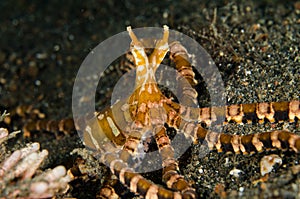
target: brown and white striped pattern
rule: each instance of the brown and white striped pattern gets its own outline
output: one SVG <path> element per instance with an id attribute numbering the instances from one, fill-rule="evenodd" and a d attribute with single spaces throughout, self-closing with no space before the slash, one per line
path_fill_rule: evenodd
<path id="1" fill-rule="evenodd" d="M 280 130 L 247 135 L 232 135 L 208 130 L 202 127 L 201 123 L 205 122 L 206 125 L 210 125 L 217 120 L 218 116 L 225 118 L 225 124 L 229 122 L 234 122 L 238 124 L 259 122 L 260 123 L 267 121 L 272 123 L 276 121 L 277 122 L 287 121 L 292 122 L 299 121 L 300 115 L 299 101 L 293 101 L 289 102 L 282 102 L 260 103 L 227 106 L 225 109 L 217 108 L 204 108 L 189 110 L 189 107 L 182 112 L 183 117 L 179 117 L 179 115 L 174 114 L 169 116 L 174 119 L 170 123 L 172 127 L 179 129 L 180 131 L 193 138 L 194 142 L 199 142 L 201 143 L 206 142 L 210 150 L 216 149 L 220 152 L 228 152 L 248 154 L 259 152 L 266 150 L 276 149 L 285 150 L 290 149 L 297 153 L 300 153 L 300 136 L 285 130 Z M 199 114 L 198 124 L 186 120 L 193 110 L 195 110 L 199 113 L 206 113 L 204 114 Z M 213 122 L 208 118 L 214 118 Z"/>
<path id="2" fill-rule="evenodd" d="M 150 181 L 145 179 L 144 177 L 137 173 L 136 173 L 129 168 L 126 163 L 122 161 L 119 157 L 116 156 L 116 154 L 110 154 L 105 154 L 107 155 L 103 158 L 106 160 L 106 164 L 111 166 L 110 167 L 111 171 L 117 176 L 118 176 L 119 180 L 131 190 L 129 191 L 135 192 L 133 193 L 138 193 L 146 199 L 153 199 L 157 198 L 164 199 L 186 199 L 191 198 L 190 195 L 184 194 L 180 194 L 179 192 L 175 192 L 170 190 L 168 190 L 158 185 L 157 185 Z"/>
<path id="3" fill-rule="evenodd" d="M 223 124 L 232 122 L 237 124 L 248 123 L 259 123 L 270 122 L 270 123 L 286 121 L 293 122 L 300 119 L 300 101 L 296 101 L 285 102 L 281 102 L 257 103 L 247 104 L 231 105 L 224 107 L 194 108 L 181 106 L 180 110 L 180 114 L 184 119 L 198 121 L 199 123 L 203 123 L 210 127 L 213 123 L 223 122 Z"/>
<path id="4" fill-rule="evenodd" d="M 176 96 L 180 98 L 180 102 L 185 105 L 195 107 L 196 104 L 197 106 L 197 98 L 198 94 L 196 90 L 192 87 L 198 83 L 195 79 L 195 74 L 193 71 L 187 50 L 180 43 L 175 41 L 170 44 L 170 56 L 171 60 L 175 63 L 176 69 L 179 73 L 180 75 L 177 76 L 176 79 L 180 84 L 179 89 L 180 89 L 177 93 L 181 96 Z"/>
<path id="5" fill-rule="evenodd" d="M 70 134 L 76 130 L 75 127 L 74 123 L 72 118 L 66 118 L 68 119 L 58 120 L 45 120 L 31 121 L 26 124 L 23 128 L 23 133 L 24 137 L 30 137 L 31 133 L 31 132 L 38 131 L 42 131 L 53 132 L 55 133 L 60 132 L 64 133 L 64 135 Z"/>
<path id="6" fill-rule="evenodd" d="M 239 153 L 246 154 L 251 154 L 264 151 L 269 150 L 275 149 L 286 150 L 290 149 L 296 153 L 300 153 L 300 136 L 285 130 L 280 130 L 247 135 L 233 135 L 227 134 L 208 131 L 204 129 L 200 126 L 196 126 L 194 130 L 195 135 L 197 139 L 201 143 L 205 141 L 208 145 L 211 150 L 215 148 L 220 152 L 231 152 L 239 154 Z"/>
<path id="7" fill-rule="evenodd" d="M 155 136 L 156 142 L 160 152 L 162 159 L 163 173 L 162 177 L 162 181 L 166 184 L 168 188 L 175 190 L 177 190 L 186 195 L 190 195 L 191 198 L 195 197 L 196 195 L 195 189 L 191 187 L 189 183 L 185 180 L 183 176 L 178 173 L 179 169 L 178 164 L 174 157 L 174 150 L 172 146 L 171 147 L 171 142 L 168 136 L 167 136 L 165 127 L 162 126 L 156 129 L 155 130 Z"/>

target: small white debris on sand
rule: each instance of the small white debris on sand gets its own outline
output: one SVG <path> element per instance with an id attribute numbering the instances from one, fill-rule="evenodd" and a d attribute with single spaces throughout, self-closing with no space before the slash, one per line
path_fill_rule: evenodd
<path id="1" fill-rule="evenodd" d="M 282 160 L 279 156 L 275 154 L 270 154 L 272 155 L 265 156 L 261 159 L 260 164 L 260 171 L 262 176 L 263 176 L 269 173 L 273 170 L 274 165 L 278 164 L 280 165 L 282 164 Z"/>
<path id="2" fill-rule="evenodd" d="M 241 176 L 239 175 L 244 173 L 242 170 L 234 168 L 234 169 L 231 170 L 229 174 L 237 178 L 239 177 Z"/>

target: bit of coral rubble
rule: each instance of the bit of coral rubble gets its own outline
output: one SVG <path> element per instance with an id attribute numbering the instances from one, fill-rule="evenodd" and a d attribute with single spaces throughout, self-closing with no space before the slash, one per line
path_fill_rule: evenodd
<path id="1" fill-rule="evenodd" d="M 20 149 L 13 151 L 8 150 L 5 144 L 11 138 L 15 136 L 18 132 L 14 132 L 9 134 L 8 130 L 4 128 L 0 128 L 0 199 L 11 198 L 46 198 L 54 196 L 56 194 L 64 192 L 68 190 L 68 184 L 71 180 L 71 176 L 68 176 L 64 166 L 59 166 L 42 172 L 38 170 L 42 162 L 44 161 L 48 154 L 47 150 L 40 151 L 40 144 L 36 142 L 27 144 L 26 146 Z"/>

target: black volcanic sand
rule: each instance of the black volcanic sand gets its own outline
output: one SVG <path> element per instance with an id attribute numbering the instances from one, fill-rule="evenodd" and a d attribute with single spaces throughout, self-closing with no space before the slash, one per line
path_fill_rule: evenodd
<path id="1" fill-rule="evenodd" d="M 130 25 L 134 28 L 151 26 L 162 27 L 165 23 L 172 29 L 179 31 L 198 41 L 211 56 L 219 70 L 224 82 L 228 104 L 273 101 L 300 100 L 300 56 L 299 52 L 300 34 L 300 2 L 294 1 L 285 2 L 265 0 L 259 3 L 255 1 L 165 1 L 89 1 L 85 4 L 78 1 L 30 1 L 17 1 L 0 1 L 0 109 L 11 111 L 19 105 L 32 105 L 46 114 L 49 119 L 58 119 L 72 116 L 71 107 L 73 83 L 80 65 L 89 52 L 102 41 L 118 33 L 126 30 L 126 26 Z M 222 197 L 235 198 L 300 198 L 300 181 L 299 174 L 292 174 L 292 168 L 299 163 L 299 155 L 287 152 L 274 151 L 248 156 L 219 154 L 213 150 L 204 157 L 200 157 L 201 150 L 200 145 L 193 145 L 180 159 L 182 173 L 193 183 L 201 197 L 208 198 Z M 78 156 L 69 154 L 75 148 L 82 147 L 77 134 L 56 139 L 53 134 L 39 132 L 25 139 L 20 136 L 9 144 L 12 150 L 29 141 L 37 141 L 41 143 L 41 147 L 49 150 L 49 157 L 42 168 L 51 168 L 61 163 L 69 168 Z M 103 172 L 97 176 L 90 176 L 86 181 L 80 180 L 74 181 L 68 193 L 61 197 L 94 198 L 104 178 Z M 242 126 L 230 125 L 224 129 L 227 133 L 245 134 L 286 128 L 296 133 L 300 133 L 299 124 L 253 125 Z M 254 183 L 261 178 L 259 162 L 262 157 L 273 152 L 282 158 L 283 164 L 272 172 L 265 183 Z M 120 76 L 120 70 L 112 68 L 111 72 L 103 78 L 104 84 L 99 90 L 101 97 L 98 104 L 108 104 L 111 91 L 110 84 Z M 205 106 L 210 97 L 201 93 L 206 84 L 200 81 L 196 88 L 199 93 L 199 104 Z M 14 117 L 10 125 L 0 124 L 11 129 L 22 129 L 23 118 Z M 150 179 L 157 181 L 156 175 L 160 175 L 161 171 L 145 174 Z M 231 176 L 229 172 L 235 168 L 243 172 L 237 177 Z M 134 196 L 124 191 L 120 191 L 123 187 L 117 189 L 128 198 Z M 102 170 L 106 168 L 101 165 Z"/>

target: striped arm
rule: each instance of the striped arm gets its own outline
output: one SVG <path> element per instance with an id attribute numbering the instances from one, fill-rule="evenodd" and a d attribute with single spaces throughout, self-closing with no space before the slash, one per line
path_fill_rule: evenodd
<path id="1" fill-rule="evenodd" d="M 156 128 L 155 137 L 158 148 L 162 158 L 163 170 L 162 178 L 163 182 L 167 185 L 168 188 L 178 191 L 185 195 L 190 195 L 191 198 L 196 198 L 196 193 L 194 188 L 192 188 L 190 184 L 185 180 L 183 176 L 179 174 L 179 169 L 178 164 L 174 157 L 174 150 L 171 144 L 169 137 L 167 136 L 165 127 L 161 126 L 160 126 Z"/>
<path id="2" fill-rule="evenodd" d="M 146 199 L 189 199 L 191 198 L 189 194 L 183 194 L 169 190 L 166 189 L 158 185 L 157 185 L 150 181 L 145 179 L 144 177 L 139 174 L 134 172 L 131 168 L 128 167 L 126 163 L 119 158 L 116 154 L 112 153 L 107 153 L 104 158 L 106 161 L 106 165 L 110 165 L 110 169 L 112 173 L 116 175 L 118 177 L 122 184 L 126 185 L 133 193 L 137 193 L 142 197 Z"/>
<path id="3" fill-rule="evenodd" d="M 184 106 L 180 106 L 180 114 L 183 120 L 189 121 L 191 120 L 206 124 L 207 126 L 211 126 L 214 123 L 218 123 L 222 122 L 225 124 L 231 122 L 239 124 L 246 123 L 263 123 L 266 121 L 273 123 L 276 122 L 288 121 L 292 123 L 300 119 L 300 101 L 283 102 L 256 103 L 247 104 L 231 105 L 224 107 L 193 108 Z"/>
<path id="4" fill-rule="evenodd" d="M 176 96 L 180 98 L 180 102 L 184 105 L 194 107 L 198 104 L 197 101 L 198 92 L 192 87 L 197 84 L 197 80 L 195 80 L 195 75 L 193 71 L 192 67 L 190 63 L 187 50 L 178 42 L 174 42 L 169 45 L 170 49 L 170 56 L 171 60 L 175 63 L 176 69 L 176 70 L 181 74 L 176 77 L 176 80 L 180 82 L 179 92 L 178 93 L 183 95 L 179 96 Z"/>
<path id="5" fill-rule="evenodd" d="M 58 132 L 60 132 L 64 133 L 64 135 L 72 134 L 75 130 L 76 131 L 73 119 L 71 118 L 66 118 L 68 119 L 56 120 L 48 120 L 44 119 L 44 120 L 31 121 L 24 125 L 23 129 L 23 133 L 24 137 L 30 137 L 31 133 L 31 132 L 38 131 L 45 131 L 49 132 L 54 133 L 56 137 L 59 137 Z"/>
<path id="6" fill-rule="evenodd" d="M 217 149 L 218 152 L 232 152 L 238 154 L 251 154 L 268 150 L 276 149 L 285 150 L 291 150 L 296 153 L 300 153 L 300 136 L 294 133 L 284 130 L 279 130 L 254 134 L 244 135 L 233 135 L 211 131 L 205 129 L 200 125 L 187 122 L 183 122 L 181 129 L 186 133 L 193 138 L 195 142 L 206 143 L 210 150 Z"/>

